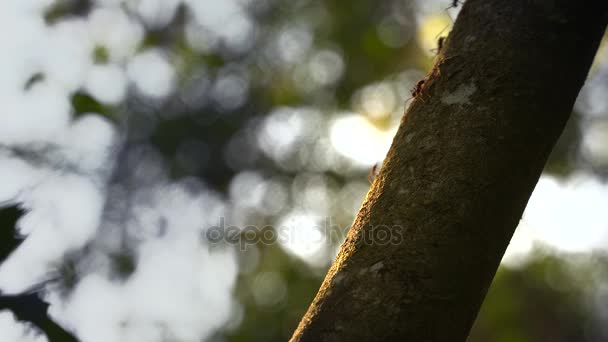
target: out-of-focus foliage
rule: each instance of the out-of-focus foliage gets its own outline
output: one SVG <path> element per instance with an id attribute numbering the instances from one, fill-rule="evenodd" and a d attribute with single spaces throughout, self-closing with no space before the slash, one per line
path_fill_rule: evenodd
<path id="1" fill-rule="evenodd" d="M 50 26 L 81 17 L 124 26 L 125 39 L 133 39 L 137 56 L 127 59 L 113 48 L 116 36 L 98 42 L 91 57 L 99 72 L 91 74 L 100 82 L 89 84 L 70 98 L 75 116 L 95 112 L 113 120 L 122 133 L 124 147 L 118 156 L 112 191 L 122 194 L 109 205 L 111 213 L 126 214 L 119 209 L 150 194 L 134 191 L 172 180 L 203 189 L 228 202 L 226 215 L 213 224 L 239 227 L 243 237 L 234 247 L 238 253 L 239 273 L 231 322 L 215 334 L 219 341 L 286 341 L 315 294 L 327 268 L 368 189 L 367 176 L 369 168 L 384 157 L 413 86 L 433 63 L 436 38 L 447 33 L 457 10 L 446 11 L 450 1 L 294 0 L 168 1 L 164 8 L 161 1 L 108 1 L 69 0 L 56 2 L 47 9 L 45 19 Z M 605 309 L 595 307 L 584 281 L 606 266 L 603 258 L 572 267 L 571 260 L 541 255 L 517 269 L 500 269 L 471 336 L 471 341 L 601 341 Z M 549 161 L 547 172 L 565 177 L 581 167 L 604 177 L 608 169 L 606 103 L 601 104 L 599 93 L 607 87 L 608 68 L 599 66 L 593 79 L 585 89 L 566 130 Z M 130 251 L 137 242 L 126 236 L 110 248 L 115 279 L 127 279 L 137 268 L 136 255 Z M 59 268 L 66 297 L 77 283 L 83 264 L 79 261 L 86 250 L 69 255 Z"/>
<path id="2" fill-rule="evenodd" d="M 491 287 L 470 335 L 469 341 L 525 342 L 530 341 L 605 341 L 608 337 L 608 331 L 605 324 L 606 314 L 606 283 L 608 279 L 608 257 L 605 253 L 587 254 L 565 254 L 558 256 L 552 252 L 537 250 L 526 263 L 516 268 L 503 267 L 499 270 Z"/>

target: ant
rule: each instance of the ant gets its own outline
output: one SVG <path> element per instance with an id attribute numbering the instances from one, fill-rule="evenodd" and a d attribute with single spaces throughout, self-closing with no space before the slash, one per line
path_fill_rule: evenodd
<path id="1" fill-rule="evenodd" d="M 425 79 L 420 79 L 416 84 L 411 90 L 411 97 L 404 101 L 406 105 L 408 101 L 415 98 L 419 95 L 420 95 L 423 89 L 425 81 Z"/>
<path id="2" fill-rule="evenodd" d="M 411 92 L 412 97 L 414 98 L 418 96 L 422 92 L 425 81 L 425 79 L 420 79 L 412 89 Z"/>
<path id="3" fill-rule="evenodd" d="M 446 38 L 445 36 L 442 36 L 438 38 L 437 45 L 437 51 L 438 53 L 441 52 L 442 49 Z"/>
<path id="4" fill-rule="evenodd" d="M 460 5 L 464 3 L 464 0 L 452 0 L 451 5 L 444 9 L 444 10 L 452 20 L 453 22 L 453 18 L 449 15 L 449 10 L 455 8 L 456 8 Z"/>
<path id="5" fill-rule="evenodd" d="M 370 170 L 368 174 L 368 180 L 370 183 L 371 185 L 375 179 L 377 175 L 377 164 L 374 164 Z"/>
<path id="6" fill-rule="evenodd" d="M 453 22 L 454 20 L 449 13 L 449 9 L 457 8 L 459 5 L 464 4 L 464 0 L 452 0 L 451 5 L 444 9 L 445 12 L 452 21 Z M 437 49 L 434 49 L 430 51 L 437 53 L 435 54 L 439 54 L 445 42 L 446 38 L 447 37 L 439 37 L 437 43 Z M 448 23 L 435 37 L 437 40 L 437 37 L 441 35 L 450 25 Z"/>
<path id="7" fill-rule="evenodd" d="M 446 9 L 454 8 L 457 8 L 460 4 L 461 3 L 460 0 L 452 0 L 452 2 L 451 6 Z"/>
<path id="8" fill-rule="evenodd" d="M 437 43 L 437 47 L 438 48 L 434 49 L 429 50 L 437 55 L 440 53 L 444 45 L 446 38 L 445 36 L 442 36 L 438 38 Z"/>
<path id="9" fill-rule="evenodd" d="M 375 180 L 379 173 L 382 166 L 382 161 L 379 162 L 374 164 L 371 168 L 368 174 L 368 180 L 370 183 L 371 184 Z"/>

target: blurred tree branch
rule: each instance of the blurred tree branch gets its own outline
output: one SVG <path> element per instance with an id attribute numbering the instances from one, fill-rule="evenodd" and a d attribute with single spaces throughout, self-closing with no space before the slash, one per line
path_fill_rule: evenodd
<path id="1" fill-rule="evenodd" d="M 543 1 L 521 0 L 468 0 L 464 6 L 432 69 L 403 119 L 383 166 L 318 294 L 292 337 L 292 341 L 379 341 L 394 340 L 417 341 L 465 341 L 488 288 L 552 148 L 567 122 L 575 100 L 588 72 L 608 20 L 608 2 L 601 0 L 577 1 L 555 0 Z"/>

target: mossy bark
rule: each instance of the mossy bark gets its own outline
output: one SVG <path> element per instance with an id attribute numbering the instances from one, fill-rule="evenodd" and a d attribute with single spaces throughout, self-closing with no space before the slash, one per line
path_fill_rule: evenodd
<path id="1" fill-rule="evenodd" d="M 608 0 L 467 0 L 429 75 L 404 117 L 382 168 L 367 196 L 339 253 L 317 295 L 293 336 L 291 341 L 464 341 L 551 150 L 564 127 L 589 69 L 605 28 L 608 16 Z"/>

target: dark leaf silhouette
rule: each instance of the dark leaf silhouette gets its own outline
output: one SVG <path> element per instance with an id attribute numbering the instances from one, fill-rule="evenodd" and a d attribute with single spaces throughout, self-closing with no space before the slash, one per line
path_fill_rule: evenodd
<path id="1" fill-rule="evenodd" d="M 71 334 L 56 323 L 48 316 L 48 310 L 49 304 L 40 298 L 40 291 L 33 292 L 29 291 L 28 292 L 16 295 L 0 295 L 0 310 L 10 309 L 18 320 L 24 322 L 29 322 L 33 324 L 45 333 L 49 342 L 78 342 L 78 339 Z"/>
<path id="2" fill-rule="evenodd" d="M 24 322 L 28 322 L 34 325 L 44 332 L 50 342 L 79 342 L 75 337 L 53 321 L 48 315 L 48 310 L 49 304 L 41 298 L 41 291 L 44 285 L 40 285 L 31 290 L 18 294 L 4 295 L 0 294 L 0 311 L 5 310 L 10 310 L 15 316 L 17 320 Z M 4 262 L 20 245 L 25 239 L 17 233 L 16 223 L 20 217 L 24 216 L 25 210 L 16 205 L 0 209 L 0 264 Z"/>
<path id="3" fill-rule="evenodd" d="M 16 221 L 25 213 L 24 209 L 16 205 L 3 208 L 0 209 L 0 264 L 4 262 L 13 251 L 25 240 L 20 236 L 16 230 Z"/>

